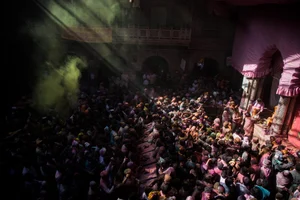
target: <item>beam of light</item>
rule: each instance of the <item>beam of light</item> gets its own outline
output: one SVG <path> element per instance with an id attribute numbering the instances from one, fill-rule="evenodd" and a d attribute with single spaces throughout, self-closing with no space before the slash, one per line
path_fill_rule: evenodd
<path id="1" fill-rule="evenodd" d="M 98 8 L 102 6 L 104 8 L 99 10 L 100 14 L 96 15 L 94 11 L 97 6 L 92 6 L 88 7 L 89 5 L 78 3 L 77 6 L 73 7 L 66 4 L 62 4 L 61 2 L 53 1 L 49 5 L 45 5 L 37 2 L 41 8 L 42 7 L 43 11 L 47 13 L 58 25 L 69 32 L 70 32 L 77 37 L 82 40 L 83 39 L 69 28 L 71 26 L 79 26 L 83 27 L 93 33 L 93 31 L 90 25 L 93 22 L 101 26 L 111 26 L 112 20 L 112 14 L 107 18 L 102 14 L 102 10 L 108 10 L 112 11 L 117 15 L 119 8 L 115 3 L 108 6 L 106 2 L 102 3 L 98 3 Z M 112 71 L 122 72 L 124 67 L 125 66 L 121 67 L 117 65 L 116 60 L 120 60 L 126 63 L 127 59 L 126 60 L 127 55 L 123 55 L 118 51 L 115 50 L 111 45 L 107 44 L 102 44 L 101 51 L 98 49 L 96 50 L 90 45 L 86 43 L 84 44 L 90 51 L 94 51 L 99 56 L 111 54 L 116 55 L 114 59 L 107 60 L 107 58 L 103 58 L 111 65 L 109 65 Z M 90 13 L 88 16 L 84 13 Z M 82 11 L 83 8 L 85 12 Z"/>
<path id="2" fill-rule="evenodd" d="M 74 103 L 77 98 L 77 94 L 79 90 L 79 86 L 78 81 L 81 75 L 80 70 L 77 65 L 83 61 L 77 58 L 70 58 L 65 65 L 60 65 L 58 61 L 60 57 L 64 54 L 64 43 L 52 32 L 56 32 L 51 27 L 47 26 L 47 21 L 43 19 L 42 23 L 38 23 L 38 25 L 31 29 L 33 38 L 38 41 L 39 48 L 47 51 L 46 60 L 51 69 L 48 76 L 40 78 L 35 89 L 35 98 L 36 106 L 41 110 L 46 110 L 50 108 L 53 108 L 59 112 L 66 112 L 68 104 Z M 54 22 L 62 29 L 71 32 L 73 31 L 69 27 L 73 25 L 89 28 L 90 18 L 98 24 L 102 25 L 110 26 L 113 18 L 110 16 L 104 20 L 98 19 L 96 15 L 87 7 L 81 6 L 81 8 L 85 8 L 88 13 L 89 11 L 91 15 L 83 17 L 84 21 L 81 18 L 83 11 L 79 11 L 75 9 L 76 13 L 74 13 L 70 10 L 66 8 L 66 5 L 61 5 L 56 2 L 52 2 L 51 6 L 45 5 L 38 1 L 34 1 L 50 18 Z M 87 43 L 81 43 L 84 47 L 94 54 L 98 55 L 100 59 L 104 53 L 106 56 L 107 54 L 116 55 L 115 57 L 104 58 L 108 67 L 112 69 L 112 71 L 119 72 L 123 72 L 122 68 L 124 64 L 120 64 L 120 59 L 115 59 L 119 57 L 123 59 L 123 55 L 113 49 L 110 45 L 106 44 L 101 45 L 101 48 L 96 49 L 91 45 Z M 74 32 L 73 33 L 77 37 L 81 37 Z M 44 36 L 50 34 L 49 38 Z"/>

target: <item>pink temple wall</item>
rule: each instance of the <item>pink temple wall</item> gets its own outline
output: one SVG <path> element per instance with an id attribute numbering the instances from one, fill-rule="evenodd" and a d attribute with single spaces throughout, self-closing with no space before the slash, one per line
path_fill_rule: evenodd
<path id="1" fill-rule="evenodd" d="M 264 76 L 271 72 L 270 67 L 273 53 L 278 49 L 282 55 L 283 61 L 283 72 L 280 77 L 279 85 L 277 89 L 276 93 L 283 96 L 294 97 L 300 95 L 300 17 L 297 15 L 298 11 L 292 7 L 286 6 L 260 6 L 258 7 L 254 7 L 242 8 L 235 36 L 232 59 L 233 66 L 246 77 L 255 78 L 259 78 Z M 288 139 L 291 144 L 300 149 L 300 101 L 299 98 L 295 109 L 295 113 L 293 123 L 288 135 Z"/>
<path id="2" fill-rule="evenodd" d="M 277 94 L 285 96 L 295 96 L 300 94 L 300 73 L 298 72 L 300 68 L 300 21 L 296 10 L 288 6 L 261 6 L 257 7 L 245 7 L 240 10 L 240 15 L 234 41 L 232 58 L 233 66 L 245 76 L 252 78 L 258 78 L 267 75 L 270 71 L 270 65 L 272 58 L 272 56 L 277 49 L 281 52 L 284 63 L 283 71 L 277 91 Z"/>

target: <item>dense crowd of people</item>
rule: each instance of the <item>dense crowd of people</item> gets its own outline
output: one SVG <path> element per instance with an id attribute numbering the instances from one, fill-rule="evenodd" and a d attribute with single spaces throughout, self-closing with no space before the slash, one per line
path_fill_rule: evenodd
<path id="1" fill-rule="evenodd" d="M 281 140 L 273 137 L 269 140 L 263 142 L 253 136 L 253 121 L 250 112 L 238 110 L 239 98 L 230 89 L 227 81 L 202 77 L 191 82 L 172 89 L 153 86 L 149 81 L 146 89 L 139 91 L 116 84 L 107 88 L 100 84 L 98 91 L 92 94 L 80 93 L 77 103 L 68 117 L 63 118 L 54 111 L 42 116 L 33 109 L 28 98 L 23 98 L 11 111 L 6 119 L 9 135 L 1 140 L 1 171 L 5 176 L 4 187 L 12 199 L 66 200 L 131 199 L 157 200 L 162 199 L 193 200 L 220 200 L 224 199 L 253 200 L 275 200 L 300 199 L 300 171 L 299 152 L 295 153 L 282 144 Z M 143 169 L 142 161 L 149 158 L 139 154 L 142 150 L 137 147 L 146 137 L 149 144 L 155 145 L 151 159 L 156 161 L 156 178 L 147 183 L 139 180 L 140 176 L 149 173 Z M 217 108 L 220 112 L 209 113 L 207 108 Z"/>

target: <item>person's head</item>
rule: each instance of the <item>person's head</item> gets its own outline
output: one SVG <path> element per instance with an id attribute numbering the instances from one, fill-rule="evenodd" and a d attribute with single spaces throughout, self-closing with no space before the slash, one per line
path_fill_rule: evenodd
<path id="1" fill-rule="evenodd" d="M 259 139 L 257 138 L 253 138 L 252 141 L 255 145 L 256 144 L 259 142 Z"/>
<path id="2" fill-rule="evenodd" d="M 101 170 L 100 177 L 102 178 L 106 178 L 108 175 L 108 171 L 104 170 L 102 172 Z"/>
<path id="3" fill-rule="evenodd" d="M 262 99 L 260 98 L 258 98 L 257 101 L 258 103 L 262 103 Z"/>
<path id="4" fill-rule="evenodd" d="M 225 192 L 225 190 L 223 186 L 219 185 L 217 189 L 219 194 L 224 194 Z"/>
<path id="5" fill-rule="evenodd" d="M 225 170 L 223 170 L 221 174 L 221 175 L 223 178 L 227 178 L 227 171 Z"/>
<path id="6" fill-rule="evenodd" d="M 281 151 L 285 149 L 285 146 L 281 145 L 280 144 L 277 148 L 277 150 Z"/>
<path id="7" fill-rule="evenodd" d="M 263 179 L 258 179 L 256 182 L 256 183 L 258 186 L 262 186 L 263 184 Z"/>
<path id="8" fill-rule="evenodd" d="M 255 165 L 259 163 L 258 162 L 257 158 L 252 158 L 250 162 L 251 162 L 251 165 Z"/>
<path id="9" fill-rule="evenodd" d="M 276 138 L 278 139 L 275 139 L 275 143 L 278 145 L 281 145 L 282 143 L 282 140 L 280 138 Z M 284 145 L 282 145 L 282 146 L 283 146 Z M 284 148 L 285 148 L 285 147 L 284 146 Z"/>
<path id="10" fill-rule="evenodd" d="M 286 177 L 290 175 L 290 171 L 288 170 L 284 170 L 283 173 L 284 176 Z"/>
<path id="11" fill-rule="evenodd" d="M 248 177 L 244 176 L 243 178 L 243 182 L 245 186 L 249 186 L 251 182 L 251 181 Z"/>
<path id="12" fill-rule="evenodd" d="M 228 128 L 229 127 L 229 123 L 227 121 L 223 123 L 223 127 Z"/>
<path id="13" fill-rule="evenodd" d="M 283 200 L 284 199 L 284 195 L 282 193 L 278 192 L 277 194 L 276 192 L 275 199 L 276 200 Z"/>
<path id="14" fill-rule="evenodd" d="M 247 175 L 249 171 L 247 167 L 243 166 L 245 167 L 243 167 L 240 169 L 240 173 L 243 175 Z"/>
<path id="15" fill-rule="evenodd" d="M 205 187 L 204 190 L 205 193 L 210 194 L 212 192 L 212 188 L 210 187 Z"/>
<path id="16" fill-rule="evenodd" d="M 132 172 L 130 168 L 128 168 L 124 170 L 124 175 L 128 177 L 129 176 L 133 173 Z"/>
<path id="17" fill-rule="evenodd" d="M 166 195 L 170 190 L 171 189 L 169 184 L 165 184 L 161 186 L 161 189 L 162 193 Z"/>
<path id="18" fill-rule="evenodd" d="M 233 186 L 234 182 L 234 181 L 232 177 L 228 177 L 227 179 L 226 177 L 225 184 L 230 187 Z"/>
<path id="19" fill-rule="evenodd" d="M 218 162 L 217 166 L 219 170 L 222 170 L 224 166 L 223 163 L 219 162 Z"/>
<path id="20" fill-rule="evenodd" d="M 97 187 L 97 185 L 95 181 L 91 181 L 89 185 L 92 190 L 95 190 Z"/>

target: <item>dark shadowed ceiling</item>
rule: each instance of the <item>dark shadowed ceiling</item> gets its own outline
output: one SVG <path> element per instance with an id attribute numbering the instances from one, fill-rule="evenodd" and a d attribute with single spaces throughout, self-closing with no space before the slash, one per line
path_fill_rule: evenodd
<path id="1" fill-rule="evenodd" d="M 232 5 L 239 6 L 250 6 L 264 4 L 286 4 L 300 2 L 297 0 L 214 0 L 217 2 L 225 2 Z"/>

